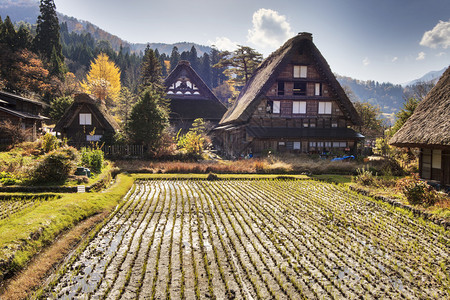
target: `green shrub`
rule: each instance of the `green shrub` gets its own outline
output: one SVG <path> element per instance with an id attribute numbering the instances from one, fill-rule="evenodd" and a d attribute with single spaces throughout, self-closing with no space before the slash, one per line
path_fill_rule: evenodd
<path id="1" fill-rule="evenodd" d="M 430 206 L 435 204 L 439 198 L 436 191 L 429 185 L 425 182 L 419 179 L 417 175 L 412 175 L 414 176 L 404 178 L 398 181 L 397 186 L 403 193 L 407 199 L 409 204 L 415 205 L 422 204 L 426 206 Z"/>
<path id="2" fill-rule="evenodd" d="M 43 159 L 36 166 L 31 172 L 30 177 L 31 181 L 35 183 L 61 183 L 65 181 L 75 168 L 78 160 L 77 150 L 71 147 L 63 148 L 64 149 L 55 150 L 45 155 Z"/>
<path id="3" fill-rule="evenodd" d="M 42 141 L 42 147 L 45 153 L 47 153 L 49 152 L 57 149 L 59 143 L 57 137 L 49 133 L 46 133 L 43 138 Z"/>
<path id="4" fill-rule="evenodd" d="M 363 166 L 363 168 L 359 168 L 356 170 L 357 174 L 353 179 L 353 181 L 362 185 L 367 186 L 372 186 L 377 184 L 377 179 L 369 169 L 365 169 Z"/>
<path id="5" fill-rule="evenodd" d="M 102 150 L 98 149 L 82 148 L 81 155 L 81 164 L 86 167 L 90 169 L 92 172 L 97 173 L 101 173 L 104 163 L 104 154 Z"/>

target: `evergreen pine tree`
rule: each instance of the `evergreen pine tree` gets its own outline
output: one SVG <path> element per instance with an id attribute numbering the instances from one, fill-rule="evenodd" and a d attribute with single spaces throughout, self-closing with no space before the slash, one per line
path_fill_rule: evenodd
<path id="1" fill-rule="evenodd" d="M 64 79 L 64 74 L 66 73 L 66 69 L 64 64 L 59 57 L 55 48 L 53 48 L 52 54 L 48 65 L 49 75 L 57 77 L 62 80 Z"/>
<path id="2" fill-rule="evenodd" d="M 198 56 L 197 51 L 194 45 L 193 45 L 190 50 L 188 59 L 190 63 L 192 68 L 197 72 L 199 72 L 200 67 L 200 62 Z"/>
<path id="3" fill-rule="evenodd" d="M 172 50 L 172 52 L 170 58 L 170 71 L 172 71 L 177 65 L 181 58 L 180 54 L 177 47 L 175 45 Z"/>
<path id="4" fill-rule="evenodd" d="M 3 35 L 3 43 L 7 45 L 12 51 L 16 50 L 17 44 L 17 37 L 16 32 L 9 16 L 7 16 L 3 24 L 2 37 Z"/>
<path id="5" fill-rule="evenodd" d="M 208 53 L 204 53 L 200 61 L 200 68 L 199 73 L 201 77 L 208 86 L 211 90 L 212 88 L 212 77 L 211 62 L 210 57 Z"/>
<path id="6" fill-rule="evenodd" d="M 143 90 L 147 87 L 153 85 L 157 88 L 162 89 L 161 66 L 159 61 L 156 56 L 154 51 L 147 45 L 143 59 L 141 65 L 141 89 Z"/>
<path id="7" fill-rule="evenodd" d="M 148 88 L 142 94 L 139 101 L 134 105 L 130 114 L 127 126 L 127 131 L 131 139 L 136 143 L 142 144 L 147 147 L 148 152 L 158 148 L 163 130 L 168 126 L 168 118 L 166 112 L 157 104 L 162 102 L 163 94 L 154 89 Z"/>
<path id="8" fill-rule="evenodd" d="M 64 58 L 62 54 L 62 48 L 60 40 L 60 28 L 56 12 L 56 8 L 53 0 L 40 0 L 40 14 L 37 19 L 36 36 L 34 42 L 35 51 L 41 55 L 47 63 L 50 61 L 52 56 L 53 50 L 54 49 L 60 61 L 64 61 Z"/>
<path id="9" fill-rule="evenodd" d="M 31 34 L 28 28 L 24 26 L 21 26 L 18 31 L 16 36 L 17 40 L 17 48 L 20 49 L 30 48 L 31 44 L 32 38 Z"/>

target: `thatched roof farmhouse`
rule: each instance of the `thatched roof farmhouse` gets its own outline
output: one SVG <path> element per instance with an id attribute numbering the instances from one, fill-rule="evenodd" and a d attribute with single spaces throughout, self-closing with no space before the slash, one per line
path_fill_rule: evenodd
<path id="1" fill-rule="evenodd" d="M 400 147 L 409 147 L 420 148 L 419 165 L 419 174 L 421 178 L 429 180 L 434 180 L 444 185 L 450 186 L 450 66 L 444 73 L 438 82 L 434 87 L 427 95 L 424 100 L 419 103 L 413 114 L 390 140 L 390 144 Z"/>
<path id="2" fill-rule="evenodd" d="M 280 48 L 263 61 L 252 77 L 244 87 L 235 103 L 225 114 L 216 130 L 221 138 L 224 151 L 230 155 L 237 156 L 250 152 L 259 153 L 266 151 L 317 153 L 327 152 L 346 153 L 352 153 L 356 151 L 357 141 L 365 137 L 348 127 L 354 125 L 361 125 L 361 120 L 356 110 L 335 77 L 326 61 L 314 44 L 310 33 L 301 33 L 289 40 Z"/>
<path id="3" fill-rule="evenodd" d="M 195 119 L 202 118 L 216 126 L 226 111 L 226 107 L 221 103 L 187 61 L 182 60 L 178 64 L 165 80 L 165 83 L 167 96 L 170 100 L 170 108 L 171 112 L 169 118 L 170 123 L 177 130 L 182 129 L 187 131 Z"/>

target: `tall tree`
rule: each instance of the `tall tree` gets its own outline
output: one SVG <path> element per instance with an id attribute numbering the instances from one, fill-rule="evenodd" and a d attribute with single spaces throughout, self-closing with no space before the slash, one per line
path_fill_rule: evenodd
<path id="1" fill-rule="evenodd" d="M 200 65 L 200 61 L 199 60 L 197 51 L 194 45 L 193 45 L 189 53 L 188 60 L 190 63 L 193 69 L 197 72 L 201 71 L 200 70 L 199 65 Z"/>
<path id="2" fill-rule="evenodd" d="M 162 88 L 162 83 L 161 70 L 162 68 L 158 59 L 155 54 L 155 52 L 151 49 L 149 45 L 147 45 L 143 59 L 141 65 L 141 89 L 143 90 L 147 87 L 153 85 L 157 88 Z"/>
<path id="3" fill-rule="evenodd" d="M 174 46 L 171 53 L 170 60 L 170 71 L 172 71 L 177 65 L 180 60 L 180 54 L 177 47 L 175 46 Z"/>
<path id="4" fill-rule="evenodd" d="M 369 103 L 359 102 L 360 101 L 353 103 L 355 108 L 362 120 L 363 125 L 361 127 L 361 133 L 367 138 L 374 138 L 383 136 L 385 128 L 383 121 L 381 117 L 381 112 L 380 108 Z M 354 128 L 357 130 L 359 128 Z"/>
<path id="5" fill-rule="evenodd" d="M 102 101 L 111 100 L 112 102 L 116 101 L 119 95 L 121 87 L 120 78 L 120 70 L 109 58 L 106 54 L 100 53 L 97 57 L 91 64 L 91 68 L 84 81 L 81 84 L 82 89 L 86 92 L 91 94 Z M 111 102 L 106 104 L 112 104 Z"/>
<path id="6" fill-rule="evenodd" d="M 415 98 L 409 98 L 403 103 L 403 107 L 402 108 L 396 115 L 396 121 L 392 128 L 389 130 L 388 134 L 389 136 L 393 136 L 403 125 L 407 120 L 414 112 L 420 100 Z"/>
<path id="7" fill-rule="evenodd" d="M 35 51 L 39 53 L 44 59 L 47 63 L 51 60 L 54 49 L 57 57 L 62 61 L 64 61 L 60 39 L 60 28 L 59 23 L 56 12 L 56 8 L 53 0 L 40 0 L 40 14 L 37 20 L 36 34 L 34 42 Z"/>
<path id="8" fill-rule="evenodd" d="M 133 106 L 127 126 L 127 131 L 131 139 L 135 142 L 146 146 L 148 152 L 156 150 L 160 143 L 163 131 L 168 125 L 168 118 L 166 112 L 157 104 L 164 101 L 160 100 L 165 96 L 157 90 L 149 88 L 142 93 L 139 101 Z"/>
<path id="9" fill-rule="evenodd" d="M 2 37 L 2 42 L 7 46 L 13 51 L 17 50 L 17 35 L 11 20 L 9 16 L 8 15 L 3 23 L 1 35 Z"/>
<path id="10" fill-rule="evenodd" d="M 235 88 L 238 90 L 244 86 L 248 81 L 256 69 L 262 61 L 262 54 L 256 52 L 253 48 L 246 46 L 238 45 L 238 48 L 234 52 L 224 51 L 221 54 L 221 58 L 217 64 L 213 67 L 222 68 L 226 68 L 224 72 L 228 77 L 230 81 L 234 84 Z"/>

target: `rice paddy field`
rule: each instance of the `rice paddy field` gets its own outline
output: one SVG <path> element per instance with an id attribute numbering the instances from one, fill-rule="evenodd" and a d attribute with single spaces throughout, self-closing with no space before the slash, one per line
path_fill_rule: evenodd
<path id="1" fill-rule="evenodd" d="M 370 198 L 351 192 L 345 187 L 316 181 L 271 179 L 261 180 L 157 180 L 138 180 L 116 210 L 85 246 L 81 247 L 38 297 L 46 299 L 331 299 L 450 299 L 450 233 L 441 227 L 415 217 L 407 212 Z"/>

